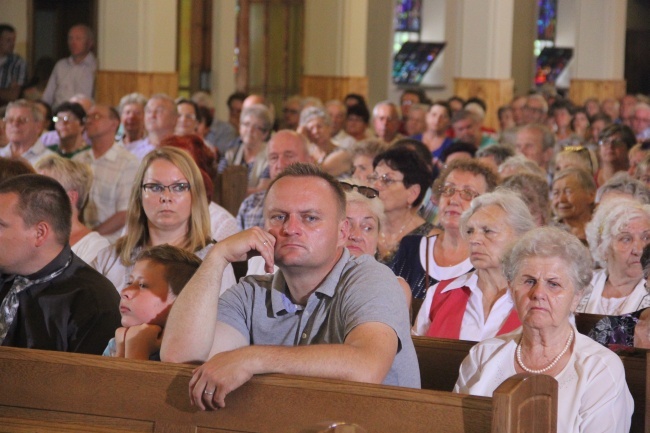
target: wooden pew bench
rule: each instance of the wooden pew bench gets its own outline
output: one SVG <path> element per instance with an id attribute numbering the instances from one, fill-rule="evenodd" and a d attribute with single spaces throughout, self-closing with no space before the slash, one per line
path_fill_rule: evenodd
<path id="1" fill-rule="evenodd" d="M 420 368 L 422 388 L 427 389 L 445 391 L 451 391 L 456 383 L 461 362 L 476 342 L 423 337 L 413 337 Z M 648 350 L 639 349 L 632 353 L 619 355 L 625 368 L 626 381 L 635 403 L 631 429 L 632 433 L 641 432 L 650 433 L 650 404 L 645 396 L 650 392 L 650 383 L 648 379 L 650 375 L 650 359 Z"/>
<path id="2" fill-rule="evenodd" d="M 555 431 L 557 408 L 557 381 L 547 376 L 521 375 L 504 382 L 490 398 L 341 381 L 277 375 L 257 376 L 226 398 L 227 408 L 214 412 L 202 412 L 189 405 L 188 386 L 193 366 L 106 358 L 84 355 L 0 347 L 0 426 L 1 431 L 78 432 L 156 432 L 161 433 L 218 432 L 243 432 L 298 433 L 324 421 L 344 421 L 357 424 L 371 433 L 422 432 L 510 432 L 531 431 L 540 432 Z"/>

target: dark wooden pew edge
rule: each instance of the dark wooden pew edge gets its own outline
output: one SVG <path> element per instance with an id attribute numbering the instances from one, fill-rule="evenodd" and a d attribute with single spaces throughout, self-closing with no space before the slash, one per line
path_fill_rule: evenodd
<path id="1" fill-rule="evenodd" d="M 517 432 L 521 421 L 517 416 L 526 416 L 526 423 L 535 422 L 554 427 L 557 404 L 557 384 L 554 379 L 544 376 L 517 376 L 503 383 L 492 398 L 459 395 L 441 392 L 280 375 L 267 375 L 256 377 L 227 397 L 227 408 L 216 412 L 202 412 L 190 406 L 187 389 L 193 366 L 106 358 L 92 356 L 0 347 L 0 425 L 26 425 L 40 431 L 61 431 L 82 431 L 92 425 L 92 431 L 110 431 L 118 426 L 123 431 L 190 432 L 202 427 L 235 432 L 299 432 L 308 426 L 324 421 L 343 420 L 361 425 L 370 432 L 430 432 L 432 425 L 445 432 Z"/>

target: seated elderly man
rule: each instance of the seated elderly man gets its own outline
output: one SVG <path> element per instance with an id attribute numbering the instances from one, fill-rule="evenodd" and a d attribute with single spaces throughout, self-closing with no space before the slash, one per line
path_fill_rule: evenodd
<path id="1" fill-rule="evenodd" d="M 63 187 L 55 180 L 44 175 L 19 175 L 0 184 L 0 320 L 0 339 L 1 345 L 49 350 L 101 354 L 109 340 L 120 325 L 119 297 L 113 285 L 104 277 L 72 253 L 69 243 L 72 213 L 70 200 Z"/>
<path id="2" fill-rule="evenodd" d="M 233 236 L 215 245 L 193 278 L 180 294 L 169 315 L 161 352 L 162 361 L 183 362 L 206 362 L 195 371 L 190 383 L 191 401 L 201 409 L 223 407 L 225 396 L 256 374 L 283 373 L 412 387 L 420 386 L 418 363 L 410 336 L 408 312 L 402 290 L 391 271 L 366 254 L 354 259 L 345 247 L 349 233 L 344 192 L 338 182 L 312 165 L 296 163 L 283 171 L 270 185 L 265 202 L 266 231 L 256 227 Z M 252 255 L 262 255 L 268 272 L 277 264 L 279 271 L 272 275 L 246 277 L 219 297 L 222 272 L 229 263 L 243 260 Z"/>
<path id="3" fill-rule="evenodd" d="M 373 109 L 372 116 L 373 128 L 377 138 L 391 145 L 395 143 L 401 139 L 405 138 L 399 131 L 401 124 L 401 115 L 397 106 L 393 103 L 389 101 L 383 101 L 376 104 Z"/>

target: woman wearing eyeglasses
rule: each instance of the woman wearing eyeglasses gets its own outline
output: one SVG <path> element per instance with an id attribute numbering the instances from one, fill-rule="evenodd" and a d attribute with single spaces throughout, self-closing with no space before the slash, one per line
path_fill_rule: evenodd
<path id="1" fill-rule="evenodd" d="M 613 124 L 608 126 L 600 133 L 599 137 L 598 146 L 601 165 L 596 175 L 596 182 L 597 186 L 603 185 L 616 173 L 620 171 L 627 171 L 629 167 L 628 150 L 637 142 L 633 132 L 628 126 L 619 124 Z"/>
<path id="2" fill-rule="evenodd" d="M 92 266 L 109 279 L 119 292 L 126 286 L 137 255 L 143 248 L 165 244 L 176 246 L 192 252 L 202 259 L 213 246 L 205 188 L 200 170 L 190 155 L 182 150 L 170 147 L 162 147 L 147 154 L 141 163 L 135 179 L 128 210 L 125 235 L 117 240 L 116 244 L 101 251 Z M 234 272 L 230 266 L 226 270 L 222 284 L 222 291 L 235 284 Z"/>
<path id="3" fill-rule="evenodd" d="M 370 185 L 379 192 L 379 199 L 383 202 L 386 219 L 379 233 L 378 253 L 378 260 L 390 266 L 403 238 L 408 235 L 426 235 L 432 230 L 433 225 L 424 220 L 417 212 L 432 181 L 432 172 L 425 162 L 421 159 L 415 151 L 402 147 L 394 147 L 376 156 L 373 162 L 374 172 L 368 178 Z"/>
<path id="4" fill-rule="evenodd" d="M 439 208 L 438 212 L 439 224 L 443 231 L 429 236 L 409 236 L 403 240 L 391 266 L 395 274 L 404 278 L 411 287 L 413 298 L 423 299 L 429 287 L 440 281 L 455 278 L 468 272 L 473 268 L 469 260 L 469 243 L 461 236 L 460 217 L 463 212 L 468 209 L 472 200 L 480 195 L 495 189 L 499 181 L 498 175 L 488 166 L 478 161 L 470 159 L 462 159 L 453 162 L 443 171 L 434 184 L 433 192 Z"/>
<path id="5" fill-rule="evenodd" d="M 480 341 L 512 331 L 520 326 L 519 318 L 505 277 L 502 271 L 501 261 L 510 244 L 536 226 L 526 204 L 513 191 L 501 190 L 475 197 L 469 208 L 461 216 L 461 229 L 462 235 L 469 245 L 470 261 L 475 270 L 451 280 L 441 281 L 428 291 L 418 314 L 412 331 L 415 335 L 476 341 Z"/>

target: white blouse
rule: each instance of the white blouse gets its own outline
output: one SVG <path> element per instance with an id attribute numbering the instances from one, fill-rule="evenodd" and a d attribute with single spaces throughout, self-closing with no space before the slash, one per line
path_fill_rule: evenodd
<path id="1" fill-rule="evenodd" d="M 565 368 L 555 377 L 558 382 L 558 432 L 619 433 L 629 433 L 634 404 L 625 379 L 625 370 L 619 357 L 613 352 L 574 330 L 575 340 L 572 355 Z M 459 377 L 453 392 L 491 397 L 495 389 L 508 378 L 516 374 L 515 365 L 515 349 L 521 337 L 522 327 L 514 332 L 481 342 L 472 348 L 460 367 Z"/>
<path id="2" fill-rule="evenodd" d="M 645 286 L 646 280 L 642 279 L 635 287 L 631 294 L 619 301 L 606 302 L 602 302 L 602 295 L 608 276 L 606 270 L 602 269 L 594 272 L 590 285 L 583 296 L 576 310 L 578 312 L 593 314 L 612 315 L 621 315 L 637 311 L 646 308 L 650 306 L 650 296 Z"/>
<path id="3" fill-rule="evenodd" d="M 470 290 L 470 295 L 460 329 L 459 340 L 480 341 L 496 336 L 515 306 L 509 291 L 497 299 L 489 313 L 488 317 L 484 318 L 484 312 L 481 289 L 477 286 L 478 278 L 475 271 L 457 278 L 444 288 L 441 293 L 462 288 L 466 285 Z M 434 295 L 439 283 L 428 290 L 420 310 L 417 315 L 412 331 L 412 335 L 425 336 L 431 324 L 429 314 Z"/>

